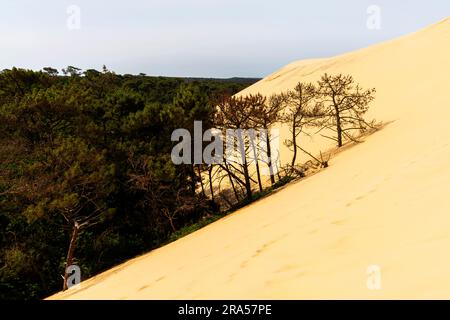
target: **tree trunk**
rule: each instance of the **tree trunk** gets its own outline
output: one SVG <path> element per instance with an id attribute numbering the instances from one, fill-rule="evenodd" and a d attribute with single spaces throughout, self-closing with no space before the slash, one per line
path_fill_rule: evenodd
<path id="1" fill-rule="evenodd" d="M 196 181 L 197 177 L 195 171 L 195 166 L 196 165 L 192 164 L 190 166 L 190 172 L 191 180 L 190 182 L 191 186 L 191 190 L 192 196 L 195 196 L 196 194 Z"/>
<path id="2" fill-rule="evenodd" d="M 74 224 L 73 231 L 68 251 L 67 255 L 66 262 L 64 277 L 63 291 L 68 289 L 67 280 L 70 275 L 67 271 L 68 267 L 72 265 L 73 261 L 74 253 L 76 246 L 76 244 L 80 228 L 77 222 L 75 220 Z"/>
<path id="3" fill-rule="evenodd" d="M 245 182 L 245 186 L 247 198 L 249 200 L 253 199 L 252 198 L 252 192 L 251 187 L 249 174 L 248 167 L 247 159 L 245 157 L 244 164 L 244 170 Z"/>
<path id="4" fill-rule="evenodd" d="M 205 188 L 204 187 L 201 171 L 200 165 L 197 165 L 197 169 L 199 176 L 201 187 L 202 193 L 205 198 L 206 198 Z"/>
<path id="5" fill-rule="evenodd" d="M 241 149 L 240 151 L 243 164 L 243 168 L 245 181 L 245 186 L 247 199 L 250 200 L 252 199 L 252 193 L 249 174 L 248 165 L 245 148 L 245 144 L 241 133 L 239 133 L 238 136 L 239 141 Z"/>
<path id="6" fill-rule="evenodd" d="M 230 182 L 231 185 L 236 198 L 236 201 L 239 202 L 240 200 L 239 196 L 233 181 L 232 176 L 230 172 L 230 170 L 226 161 L 224 161 L 224 164 L 226 168 Z"/>
<path id="7" fill-rule="evenodd" d="M 258 184 L 260 193 L 261 192 L 263 192 L 263 190 L 260 173 L 259 163 L 258 159 L 258 155 L 255 144 L 253 138 L 254 137 L 251 137 L 251 141 L 255 163 L 257 174 Z"/>
<path id="8" fill-rule="evenodd" d="M 168 219 L 173 232 L 175 233 L 177 231 L 173 222 L 173 219 L 169 214 Z"/>
<path id="9" fill-rule="evenodd" d="M 268 164 L 270 176 L 272 186 L 275 183 L 275 179 L 273 169 L 271 155 L 270 137 L 269 134 L 268 129 L 266 129 L 266 138 L 267 150 Z"/>
<path id="10" fill-rule="evenodd" d="M 256 168 L 258 181 L 259 191 L 262 192 L 263 192 L 263 189 L 261 179 L 260 172 L 259 163 L 260 162 L 256 161 Z"/>
<path id="11" fill-rule="evenodd" d="M 282 169 L 278 166 L 278 162 L 276 162 L 275 165 L 276 166 L 278 179 L 281 180 L 282 179 L 280 173 L 280 169 Z"/>
<path id="12" fill-rule="evenodd" d="M 337 137 L 338 141 L 338 147 L 342 147 L 343 143 L 342 142 L 342 130 L 341 123 L 340 112 L 339 108 L 335 103 L 336 120 Z M 335 104 L 334 99 L 334 98 L 333 97 L 333 101 Z"/>
<path id="13" fill-rule="evenodd" d="M 296 124 L 296 119 L 294 115 L 294 118 L 292 126 L 292 132 L 293 150 L 293 156 L 291 164 L 292 168 L 296 167 L 295 166 L 296 159 L 297 155 L 297 149 L 296 132 L 296 127 L 295 122 Z"/>
<path id="14" fill-rule="evenodd" d="M 213 167 L 211 164 L 208 170 L 209 185 L 211 194 L 211 199 L 214 203 L 214 193 L 212 179 L 212 173 Z"/>
<path id="15" fill-rule="evenodd" d="M 338 115 L 337 118 L 337 133 L 338 143 L 338 147 L 342 147 L 343 143 L 342 142 L 342 130 L 340 121 L 340 117 Z"/>

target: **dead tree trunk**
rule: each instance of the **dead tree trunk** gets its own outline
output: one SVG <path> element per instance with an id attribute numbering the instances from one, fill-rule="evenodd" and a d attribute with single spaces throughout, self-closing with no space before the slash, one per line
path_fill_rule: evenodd
<path id="1" fill-rule="evenodd" d="M 79 234 L 80 227 L 78 223 L 75 221 L 74 223 L 73 230 L 69 247 L 67 255 L 66 262 L 64 277 L 63 291 L 68 289 L 68 285 L 67 282 L 68 278 L 70 275 L 67 270 L 69 269 L 67 268 L 73 264 L 74 253 L 76 246 L 77 239 Z"/>
<path id="2" fill-rule="evenodd" d="M 169 210 L 165 208 L 162 211 L 163 214 L 165 215 L 169 222 L 171 228 L 173 232 L 175 232 L 177 231 L 173 221 L 175 213 L 171 214 Z"/>

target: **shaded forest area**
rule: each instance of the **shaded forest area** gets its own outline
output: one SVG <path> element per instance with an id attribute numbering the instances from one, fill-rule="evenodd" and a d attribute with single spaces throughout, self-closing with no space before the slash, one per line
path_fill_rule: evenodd
<path id="1" fill-rule="evenodd" d="M 200 178 L 192 165 L 173 165 L 170 156 L 172 147 L 171 134 L 175 128 L 192 128 L 194 120 L 202 121 L 205 130 L 212 125 L 213 113 L 212 99 L 223 94 L 233 95 L 259 79 L 192 79 L 153 77 L 143 75 L 118 75 L 106 69 L 83 71 L 74 67 L 67 67 L 61 76 L 53 67 L 39 72 L 14 68 L 0 72 L 0 214 L 0 299 L 31 299 L 42 298 L 62 289 L 65 265 L 78 264 L 84 279 L 164 243 L 174 231 L 199 221 L 216 210 L 214 203 L 196 190 Z M 77 241 L 72 243 L 75 232 Z"/>

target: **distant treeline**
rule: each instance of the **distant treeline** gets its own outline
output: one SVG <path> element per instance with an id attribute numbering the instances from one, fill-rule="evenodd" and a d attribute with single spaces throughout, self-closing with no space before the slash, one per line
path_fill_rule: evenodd
<path id="1" fill-rule="evenodd" d="M 86 278 L 130 258 L 160 245 L 176 230 L 197 221 L 217 209 L 215 204 L 202 193 L 196 192 L 200 175 L 189 165 L 174 166 L 170 157 L 172 147 L 171 134 L 175 128 L 192 128 L 194 120 L 204 121 L 204 129 L 212 125 L 212 97 L 237 93 L 258 80 L 237 78 L 229 79 L 208 79 L 151 77 L 144 75 L 118 75 L 108 70 L 83 70 L 73 67 L 68 67 L 61 71 L 51 68 L 35 71 L 14 68 L 0 73 L 0 299 L 30 299 L 41 298 L 62 289 L 65 265 L 77 264 L 81 267 L 82 277 Z"/>

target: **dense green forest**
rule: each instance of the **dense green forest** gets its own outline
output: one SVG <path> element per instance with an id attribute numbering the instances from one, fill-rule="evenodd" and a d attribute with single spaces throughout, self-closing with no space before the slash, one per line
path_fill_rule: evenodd
<path id="1" fill-rule="evenodd" d="M 227 80 L 153 77 L 143 75 L 118 75 L 106 69 L 83 71 L 74 67 L 67 67 L 61 75 L 51 67 L 39 72 L 14 68 L 0 72 L 0 213 L 0 299 L 31 299 L 42 298 L 62 289 L 62 278 L 75 225 L 79 234 L 69 261 L 80 266 L 84 279 L 138 254 L 149 251 L 165 242 L 175 230 L 198 221 L 215 210 L 214 203 L 196 190 L 199 176 L 191 165 L 175 166 L 169 158 L 173 144 L 170 137 L 175 128 L 191 128 L 195 120 L 201 120 L 205 129 L 211 124 L 212 98 L 223 93 L 234 94 L 258 80 L 235 78 Z"/>

